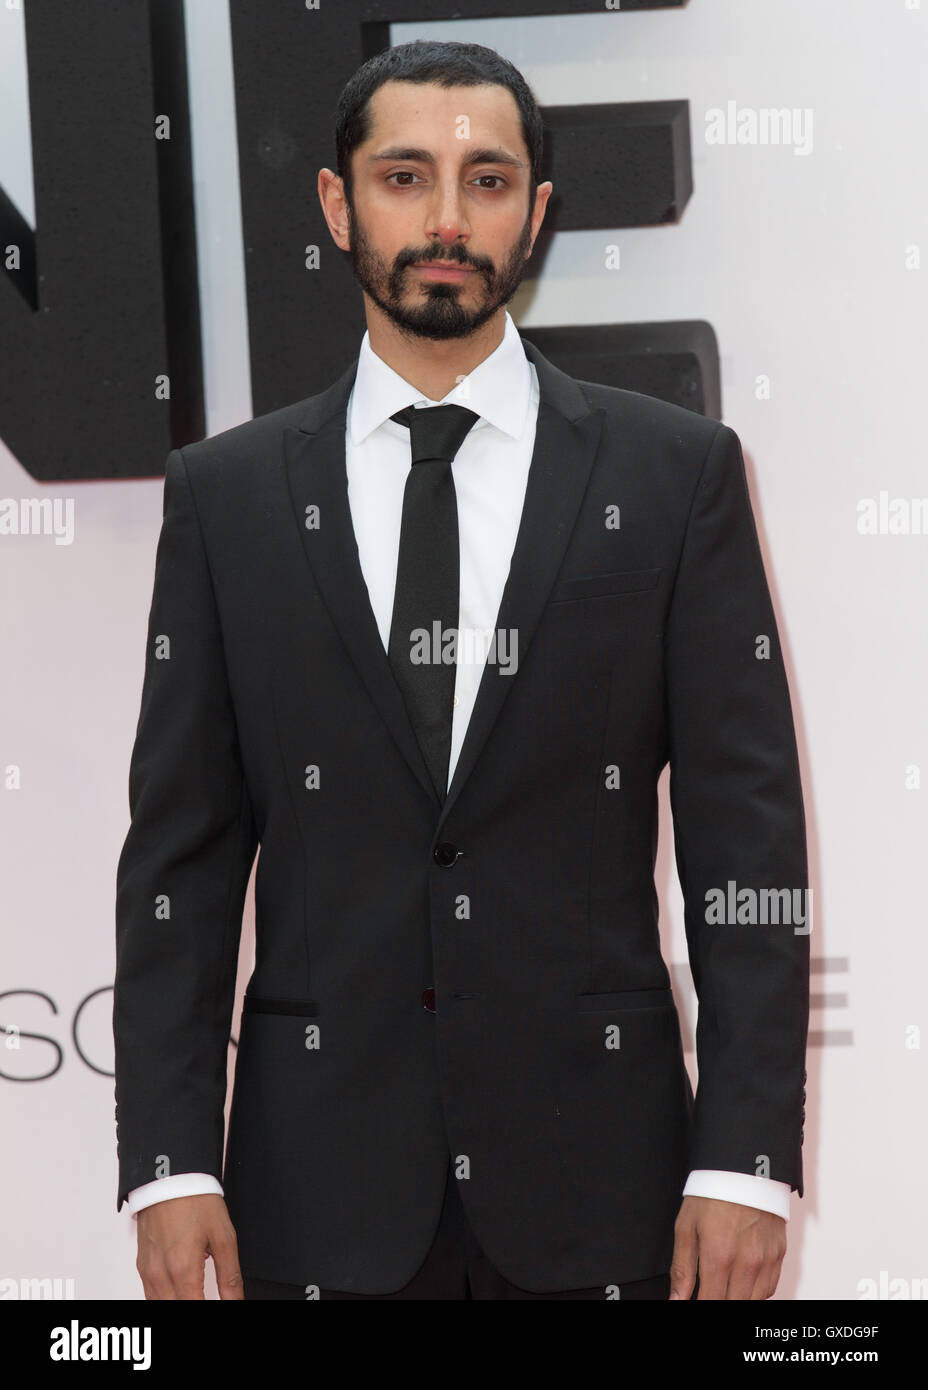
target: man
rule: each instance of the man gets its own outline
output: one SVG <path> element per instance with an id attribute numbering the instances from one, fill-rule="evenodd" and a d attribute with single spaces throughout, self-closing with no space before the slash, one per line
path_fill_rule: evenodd
<path id="1" fill-rule="evenodd" d="M 326 392 L 169 455 L 139 724 L 130 772 L 131 825 L 118 867 L 115 1025 L 119 1195 L 138 1214 L 139 1268 L 148 1298 L 202 1298 L 205 1256 L 212 1255 L 221 1298 L 616 1298 L 767 1299 L 778 1283 L 791 1188 L 800 1191 L 809 932 L 797 903 L 807 885 L 803 809 L 788 689 L 736 434 L 725 426 L 647 397 L 569 378 L 520 338 L 505 308 L 526 268 L 553 185 L 539 182 L 542 123 L 524 79 L 493 51 L 474 45 L 419 43 L 395 48 L 364 65 L 344 90 L 337 118 L 338 175 L 324 168 L 317 185 L 329 228 L 363 288 L 368 330 L 353 366 Z M 658 777 L 667 761 L 689 952 L 699 1003 L 695 1105 L 659 941 L 654 880 Z M 255 968 L 246 990 L 224 1167 L 226 1061 L 243 901 L 258 843 Z M 784 911 L 750 917 L 760 898 Z"/>

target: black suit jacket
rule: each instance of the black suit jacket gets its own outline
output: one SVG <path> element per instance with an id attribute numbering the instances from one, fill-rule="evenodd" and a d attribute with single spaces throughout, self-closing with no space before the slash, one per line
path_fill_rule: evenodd
<path id="1" fill-rule="evenodd" d="M 120 1208 L 127 1191 L 167 1172 L 206 1171 L 222 1177 L 244 1271 L 256 1277 L 366 1293 L 394 1292 L 417 1272 L 437 1227 L 450 1151 L 477 1241 L 505 1278 L 533 1293 L 642 1279 L 668 1270 L 682 1186 L 691 1167 L 763 1173 L 802 1191 L 801 1144 L 810 940 L 791 926 L 707 922 L 706 892 L 807 887 L 801 787 L 788 689 L 736 434 L 728 427 L 652 398 L 567 377 L 526 342 L 540 381 L 539 420 L 523 513 L 497 625 L 518 632 L 518 670 L 488 664 L 446 800 L 437 800 L 376 627 L 359 563 L 347 499 L 344 430 L 355 363 L 328 391 L 168 455 L 139 724 L 129 772 L 131 824 L 117 868 L 115 1026 Z M 699 1002 L 695 1106 L 660 941 L 654 876 L 658 778 L 667 761 L 689 954 Z M 227 1053 L 244 895 L 257 846 L 256 965 L 246 990 L 223 1169 Z"/>

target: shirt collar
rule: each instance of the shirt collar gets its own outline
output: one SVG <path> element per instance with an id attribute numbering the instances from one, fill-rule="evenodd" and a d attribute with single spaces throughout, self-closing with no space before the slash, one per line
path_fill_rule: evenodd
<path id="1" fill-rule="evenodd" d="M 471 371 L 467 379 L 457 385 L 439 402 L 430 401 L 375 354 L 366 331 L 360 347 L 357 370 L 348 408 L 348 428 L 352 444 L 357 445 L 396 412 L 418 402 L 427 402 L 431 405 L 455 403 L 465 406 L 482 417 L 473 428 L 479 428 L 485 420 L 516 439 L 522 432 L 530 399 L 532 379 L 531 366 L 511 315 L 506 311 L 504 336 L 497 348 Z"/>

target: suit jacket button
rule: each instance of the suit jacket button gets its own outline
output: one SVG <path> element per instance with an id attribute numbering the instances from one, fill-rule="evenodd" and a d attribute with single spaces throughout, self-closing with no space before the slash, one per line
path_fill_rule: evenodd
<path id="1" fill-rule="evenodd" d="M 421 997 L 423 1006 L 426 1010 L 432 1013 L 436 1013 L 435 1004 L 435 992 L 434 988 L 428 988 L 423 992 Z"/>
<path id="2" fill-rule="evenodd" d="M 441 842 L 435 848 L 433 855 L 433 859 L 440 867 L 447 868 L 454 864 L 458 856 L 459 851 L 453 844 L 446 842 Z"/>

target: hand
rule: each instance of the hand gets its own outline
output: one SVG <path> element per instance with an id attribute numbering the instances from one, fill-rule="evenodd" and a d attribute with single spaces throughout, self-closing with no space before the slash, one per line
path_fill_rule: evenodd
<path id="1" fill-rule="evenodd" d="M 769 1298 L 775 1291 L 787 1245 L 785 1220 L 770 1212 L 714 1198 L 688 1196 L 683 1199 L 675 1224 L 675 1243 L 671 1268 L 671 1299 L 691 1299 L 698 1266 L 699 1289 L 697 1300 L 742 1300 L 759 1301 Z"/>
<path id="2" fill-rule="evenodd" d="M 244 1299 L 244 1287 L 239 1265 L 236 1235 L 223 1198 L 215 1193 L 166 1199 L 143 1208 L 137 1215 L 138 1254 L 136 1264 L 148 1300 L 204 1300 L 204 1273 L 206 1256 L 212 1256 L 220 1299 Z"/>

